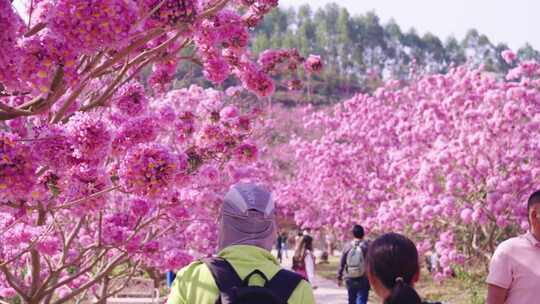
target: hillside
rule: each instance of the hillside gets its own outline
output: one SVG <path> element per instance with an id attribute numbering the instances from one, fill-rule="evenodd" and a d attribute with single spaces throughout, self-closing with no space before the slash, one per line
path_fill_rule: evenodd
<path id="1" fill-rule="evenodd" d="M 312 53 L 321 55 L 325 63 L 325 69 L 323 74 L 312 79 L 307 87 L 301 92 L 288 92 L 286 88 L 279 88 L 274 98 L 286 104 L 305 102 L 316 104 L 330 104 L 349 97 L 358 92 L 371 91 L 380 85 L 382 79 L 390 78 L 405 79 L 409 76 L 412 61 L 416 62 L 416 69 L 431 73 L 446 72 L 451 65 L 459 65 L 468 62 L 476 65 L 483 64 L 487 70 L 497 73 L 506 73 L 509 67 L 499 54 L 509 46 L 502 44 L 493 44 L 488 37 L 472 28 L 461 41 L 453 37 L 441 38 L 429 33 L 420 36 L 414 28 L 404 30 L 393 20 L 383 24 L 375 13 L 370 12 L 360 15 L 351 15 L 347 9 L 336 4 L 330 4 L 321 9 L 313 10 L 308 4 L 296 9 L 275 8 L 253 32 L 251 44 L 255 55 L 268 48 L 296 48 L 304 55 Z M 210 85 L 203 78 L 199 68 L 186 62 L 179 71 L 179 78 L 187 77 L 186 82 L 196 82 L 204 86 Z M 519 59 L 535 59 L 540 61 L 540 53 L 529 45 L 525 45 L 517 51 Z M 224 87 L 232 83 L 226 82 Z"/>

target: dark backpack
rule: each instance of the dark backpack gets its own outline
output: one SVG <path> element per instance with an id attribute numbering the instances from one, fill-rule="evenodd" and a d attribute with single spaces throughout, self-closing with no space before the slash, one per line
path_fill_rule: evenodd
<path id="1" fill-rule="evenodd" d="M 301 276 L 293 272 L 282 269 L 269 281 L 263 273 L 257 269 L 251 272 L 243 281 L 238 275 L 232 266 L 224 258 L 210 258 L 203 260 L 211 272 L 218 288 L 220 292 L 220 296 L 215 304 L 287 304 L 289 298 L 302 280 Z M 265 280 L 264 286 L 249 286 L 249 279 L 254 275 L 258 275 Z"/>

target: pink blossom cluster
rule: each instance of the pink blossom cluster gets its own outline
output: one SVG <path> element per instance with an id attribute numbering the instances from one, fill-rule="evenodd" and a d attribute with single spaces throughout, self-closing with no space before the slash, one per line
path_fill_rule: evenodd
<path id="1" fill-rule="evenodd" d="M 454 240 L 455 236 L 453 231 L 446 231 L 441 234 L 439 240 L 436 242 L 434 248 L 436 252 L 432 253 L 437 255 L 437 265 L 433 265 L 434 268 L 436 268 L 436 279 L 441 280 L 454 274 L 453 271 L 452 266 L 459 265 L 463 265 L 465 261 L 464 255 L 458 252 L 457 245 Z"/>
<path id="2" fill-rule="evenodd" d="M 144 12 L 153 12 L 148 19 L 145 24 L 146 27 L 170 27 L 178 25 L 181 23 L 187 23 L 191 22 L 195 19 L 199 5 L 198 0 L 168 0 L 164 1 L 158 0 L 143 0 L 141 7 Z"/>
<path id="3" fill-rule="evenodd" d="M 72 145 L 71 139 L 67 132 L 64 128 L 54 125 L 45 125 L 33 130 L 35 131 L 36 143 L 32 146 L 33 150 L 33 154 L 39 157 L 40 163 L 49 167 L 50 169 L 59 171 L 65 169 L 74 156 L 72 153 L 75 149 Z"/>
<path id="4" fill-rule="evenodd" d="M 31 193 L 28 191 L 36 181 L 35 170 L 36 170 L 35 157 L 29 146 L 22 142 L 17 137 L 3 131 L 0 135 L 0 197 L 2 201 L 17 201 L 21 199 L 28 199 Z"/>
<path id="5" fill-rule="evenodd" d="M 157 93 L 162 93 L 166 92 L 171 89 L 171 84 L 174 78 L 176 71 L 177 62 L 173 60 L 168 61 L 160 63 L 153 66 L 153 69 L 148 81 L 153 90 Z"/>
<path id="6" fill-rule="evenodd" d="M 16 51 L 17 39 L 23 34 L 24 28 L 24 24 L 21 17 L 15 12 L 12 6 L 11 1 L 7 0 L 2 0 L 0 3 L 0 28 L 2 28 L 0 35 L 0 83 L 1 83 L 8 87 L 18 88 L 18 80 L 12 77 L 15 73 L 19 64 L 19 58 Z"/>
<path id="7" fill-rule="evenodd" d="M 307 59 L 301 56 L 297 49 L 284 49 L 282 50 L 267 50 L 261 53 L 259 56 L 258 62 L 264 72 L 271 75 L 276 74 L 280 74 L 293 75 L 287 82 L 287 88 L 290 90 L 297 90 L 302 88 L 302 81 L 295 76 L 299 68 L 303 65 L 305 71 L 309 74 L 313 74 L 320 73 L 324 67 L 320 56 L 310 55 Z"/>
<path id="8" fill-rule="evenodd" d="M 124 155 L 128 149 L 136 145 L 154 141 L 157 137 L 159 133 L 158 122 L 158 117 L 155 115 L 148 115 L 146 116 L 138 117 L 122 122 L 116 133 L 112 143 L 112 152 L 114 156 Z"/>
<path id="9" fill-rule="evenodd" d="M 311 55 L 306 59 L 305 64 L 305 69 L 310 73 L 319 73 L 322 71 L 323 67 L 323 63 L 321 57 L 317 55 Z"/>
<path id="10" fill-rule="evenodd" d="M 255 92 L 258 96 L 263 97 L 269 96 L 274 93 L 275 85 L 272 79 L 255 65 L 251 62 L 244 62 L 237 68 L 236 72 L 244 87 L 250 91 Z"/>
<path id="11" fill-rule="evenodd" d="M 129 36 L 137 20 L 139 12 L 136 2 L 131 0 L 106 0 L 86 1 L 58 0 L 55 4 L 48 17 L 47 21 L 52 31 L 63 41 L 68 42 L 72 47 L 85 52 L 92 52 L 99 48 L 106 46 L 110 46 L 121 41 Z"/>
<path id="12" fill-rule="evenodd" d="M 106 174 L 102 168 L 94 168 L 93 164 L 79 163 L 70 168 L 66 176 L 54 177 L 49 183 L 47 189 L 47 194 L 54 199 L 50 206 L 60 203 L 60 207 L 65 204 L 71 207 L 70 210 L 73 215 L 82 216 L 91 212 L 96 212 L 106 207 L 110 197 L 107 190 L 112 187 L 112 183 L 110 179 Z M 84 200 L 71 206 L 69 202 L 77 202 L 82 199 Z M 106 192 L 102 195 L 95 195 L 103 191 Z M 39 204 L 39 199 L 35 203 Z"/>
<path id="13" fill-rule="evenodd" d="M 22 40 L 20 52 L 20 64 L 18 74 L 21 81 L 24 81 L 25 86 L 37 93 L 48 93 L 55 75 L 58 71 L 59 66 L 63 66 L 64 79 L 72 84 L 78 77 L 75 68 L 77 56 L 71 45 L 66 43 L 62 40 L 57 39 L 52 33 L 47 30 L 32 37 Z"/>
<path id="14" fill-rule="evenodd" d="M 273 8 L 278 6 L 279 2 L 278 0 L 240 0 L 241 4 L 248 6 L 248 11 L 244 14 L 243 18 L 247 24 L 251 27 L 255 27 L 262 19 L 264 15 L 271 11 Z"/>
<path id="15" fill-rule="evenodd" d="M 516 60 L 517 56 L 512 50 L 506 50 L 502 52 L 501 55 L 507 64 L 511 64 Z"/>
<path id="16" fill-rule="evenodd" d="M 94 115 L 83 113 L 76 113 L 69 121 L 66 125 L 66 131 L 69 132 L 71 140 L 72 156 L 78 159 L 88 161 L 103 161 L 107 156 L 110 150 L 112 135 L 112 130 L 109 129 L 105 122 Z"/>
<path id="17" fill-rule="evenodd" d="M 539 74 L 538 69 L 539 65 L 540 64 L 535 61 L 523 61 L 525 62 L 520 62 L 517 67 L 514 68 L 509 71 L 506 77 L 507 80 L 517 80 L 522 78 L 526 78 L 537 77 Z"/>
<path id="18" fill-rule="evenodd" d="M 112 101 L 113 107 L 118 110 L 121 114 L 133 117 L 139 115 L 143 114 L 146 110 L 148 106 L 148 99 L 145 92 L 144 87 L 138 82 L 134 81 L 130 83 L 123 86 L 117 91 L 116 96 Z"/>
<path id="19" fill-rule="evenodd" d="M 297 49 L 285 49 L 281 50 L 267 50 L 261 53 L 259 56 L 258 62 L 264 71 L 269 72 L 275 72 L 280 70 L 284 68 L 291 71 L 296 71 L 297 67 L 305 60 L 299 53 Z"/>
<path id="20" fill-rule="evenodd" d="M 236 159 L 241 162 L 248 163 L 252 162 L 257 159 L 258 155 L 258 151 L 256 146 L 253 144 L 246 143 L 241 145 L 236 148 L 235 155 Z"/>
<path id="21" fill-rule="evenodd" d="M 202 61 L 205 77 L 215 83 L 221 83 L 227 79 L 232 72 L 242 83 L 245 88 L 261 97 L 266 97 L 272 94 L 275 88 L 274 82 L 269 75 L 284 72 L 281 63 L 288 61 L 287 71 L 296 71 L 303 59 L 295 49 L 289 50 L 275 50 L 263 52 L 258 60 L 259 66 L 251 61 L 246 53 L 249 36 L 247 26 L 249 22 L 235 11 L 229 10 L 223 10 L 214 17 L 201 22 L 201 26 L 196 33 L 196 40 L 197 46 L 202 56 Z M 266 2 L 260 1 L 254 1 L 247 13 L 262 18 L 275 4 L 271 1 Z M 315 64 L 305 65 L 306 70 Z M 323 67 L 320 65 L 319 70 Z"/>
<path id="22" fill-rule="evenodd" d="M 238 65 L 241 56 L 245 52 L 249 36 L 246 26 L 240 15 L 236 12 L 231 10 L 224 10 L 212 18 L 208 19 L 202 21 L 195 38 L 199 50 L 202 56 L 202 61 L 206 77 L 214 83 L 221 83 L 231 74 L 232 66 Z"/>
<path id="23" fill-rule="evenodd" d="M 172 153 L 165 146 L 156 145 L 141 144 L 129 150 L 124 159 L 121 161 L 119 171 L 119 178 L 124 182 L 124 186 L 126 190 L 138 195 L 148 196 L 151 197 L 165 193 L 170 190 L 177 175 L 184 174 L 187 168 L 187 157 L 183 157 Z"/>

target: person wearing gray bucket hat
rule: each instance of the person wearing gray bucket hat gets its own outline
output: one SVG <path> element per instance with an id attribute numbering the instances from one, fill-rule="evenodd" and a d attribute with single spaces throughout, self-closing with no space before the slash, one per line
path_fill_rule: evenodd
<path id="1" fill-rule="evenodd" d="M 220 216 L 219 249 L 223 249 L 228 246 L 235 245 L 253 245 L 270 251 L 277 233 L 277 229 L 275 211 L 275 205 L 271 193 L 266 190 L 262 187 L 251 183 L 244 183 L 240 184 L 236 184 L 225 196 Z"/>
<path id="2" fill-rule="evenodd" d="M 311 285 L 301 277 L 292 272 L 282 269 L 277 261 L 270 251 L 277 234 L 277 229 L 275 203 L 270 192 L 262 186 L 254 183 L 239 183 L 232 186 L 224 197 L 223 202 L 219 215 L 219 229 L 218 252 L 217 256 L 194 262 L 179 271 L 172 286 L 167 304 L 201 304 L 254 303 L 263 304 L 267 303 L 310 304 L 315 303 Z"/>

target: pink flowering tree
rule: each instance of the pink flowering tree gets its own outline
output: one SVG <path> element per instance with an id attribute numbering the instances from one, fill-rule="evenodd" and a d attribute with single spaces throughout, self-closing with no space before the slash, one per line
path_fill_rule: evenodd
<path id="1" fill-rule="evenodd" d="M 498 242 L 527 229 L 526 198 L 540 186 L 539 130 L 540 126 L 540 65 L 535 62 L 517 62 L 508 75 L 493 75 L 479 68 L 459 67 L 444 75 L 416 75 L 410 82 L 388 81 L 372 95 L 360 94 L 326 111 L 320 111 L 305 118 L 306 129 L 319 130 L 320 136 L 298 139 L 293 142 L 297 164 L 294 176 L 278 197 L 293 213 L 298 224 L 313 228 L 330 227 L 345 233 L 352 223 L 361 223 L 374 232 L 399 231 L 417 239 L 420 252 L 433 251 L 439 256 L 438 279 L 450 275 L 453 267 L 471 261 L 487 261 Z M 510 63 L 514 59 L 511 53 L 506 53 Z"/>
<path id="2" fill-rule="evenodd" d="M 228 78 L 238 79 L 243 89 L 260 98 L 270 97 L 277 85 L 271 77 L 281 72 L 283 81 L 301 83 L 299 68 L 314 72 L 321 67 L 320 57 L 305 59 L 293 50 L 268 51 L 252 59 L 248 48 L 249 32 L 278 2 L 274 0 L 108 0 L 92 1 L 64 0 L 18 1 L 0 0 L 0 164 L 0 302 L 17 297 L 25 303 L 63 303 L 93 298 L 103 303 L 129 284 L 129 279 L 145 270 L 156 278 L 161 271 L 178 269 L 195 257 L 213 252 L 216 244 L 215 218 L 222 195 L 231 184 L 243 178 L 263 178 L 266 167 L 257 163 L 259 148 L 253 134 L 262 124 L 260 107 L 242 104 L 234 88 L 226 93 L 198 87 L 176 88 L 176 66 L 185 61 L 201 65 L 208 80 L 219 86 Z"/>
<path id="3" fill-rule="evenodd" d="M 76 112 L 65 125 L 47 124 L 36 128 L 23 137 L 2 132 L 2 183 L 3 187 L 1 269 L 4 298 L 17 294 L 26 302 L 49 302 L 62 303 L 75 298 L 84 299 L 89 292 L 99 299 L 106 299 L 122 289 L 132 276 L 137 275 L 142 268 L 159 272 L 183 266 L 195 256 L 212 252 L 216 243 L 215 215 L 222 195 L 229 185 L 251 174 L 238 174 L 246 166 L 258 158 L 258 148 L 249 141 L 258 115 L 250 112 L 244 113 L 227 103 L 231 100 L 218 91 L 192 88 L 169 91 L 163 98 L 148 100 L 142 111 L 128 116 L 120 101 L 100 114 Z M 126 109 L 133 110 L 142 100 L 138 101 Z M 119 99 L 125 98 L 124 91 L 119 91 Z"/>

